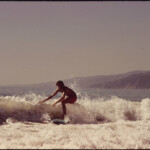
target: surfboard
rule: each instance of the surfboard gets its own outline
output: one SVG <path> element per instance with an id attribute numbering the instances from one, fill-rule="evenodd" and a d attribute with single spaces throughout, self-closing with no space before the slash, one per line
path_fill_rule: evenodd
<path id="1" fill-rule="evenodd" d="M 55 119 L 51 120 L 52 123 L 60 125 L 58 124 L 66 124 L 66 122 L 64 120 L 60 119 Z"/>

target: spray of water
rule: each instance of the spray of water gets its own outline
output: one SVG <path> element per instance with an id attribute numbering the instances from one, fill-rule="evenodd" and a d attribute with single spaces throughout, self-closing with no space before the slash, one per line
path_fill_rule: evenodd
<path id="1" fill-rule="evenodd" d="M 67 114 L 70 119 L 71 123 L 77 124 L 75 123 L 86 124 L 92 123 L 96 124 L 102 122 L 115 122 L 119 120 L 128 120 L 132 121 L 141 120 L 150 120 L 150 98 L 144 99 L 140 102 L 135 102 L 129 101 L 116 97 L 112 97 L 109 99 L 104 101 L 104 100 L 100 98 L 98 99 L 92 99 L 92 100 L 87 97 L 82 98 L 78 100 L 75 104 L 68 104 L 66 105 L 67 109 Z M 54 118 L 60 118 L 62 115 L 62 108 L 61 104 L 56 105 L 54 108 L 51 104 L 57 99 L 54 99 L 44 103 L 38 104 L 39 100 L 43 99 L 46 97 L 40 95 L 30 94 L 32 95 L 16 96 L 1 96 L 0 99 L 0 116 L 1 120 L 5 120 L 12 118 L 17 121 L 23 121 L 42 122 L 49 121 Z"/>

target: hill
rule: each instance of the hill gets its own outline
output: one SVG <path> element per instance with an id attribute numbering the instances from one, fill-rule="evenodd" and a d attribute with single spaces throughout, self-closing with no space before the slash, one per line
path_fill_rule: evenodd
<path id="1" fill-rule="evenodd" d="M 103 83 L 95 84 L 94 84 L 89 87 L 98 88 L 104 88 L 111 89 L 111 88 L 115 89 L 113 88 L 118 89 L 150 89 L 150 71 L 148 72 L 136 73 L 120 79 L 114 80 L 116 81 L 111 81 Z"/>
<path id="2" fill-rule="evenodd" d="M 83 88 L 93 88 L 118 89 L 128 88 L 137 89 L 149 89 L 150 87 L 150 71 L 133 71 L 127 73 L 112 75 L 101 75 L 97 76 L 81 77 L 77 77 L 65 80 L 63 80 L 66 85 L 69 86 L 72 84 L 76 83 L 78 87 Z M 18 85 L 4 86 L 0 86 L 0 95 L 6 95 L 11 94 L 9 95 L 18 94 L 24 94 L 30 92 L 32 92 L 40 94 L 46 93 L 47 95 L 56 89 L 56 83 L 54 82 L 45 82 L 47 83 L 43 83 L 28 85 Z"/>
<path id="3" fill-rule="evenodd" d="M 130 72 L 121 74 L 111 75 L 102 75 L 96 76 L 82 77 L 78 77 L 69 79 L 64 81 L 65 83 L 69 84 L 74 82 L 75 81 L 76 81 L 78 85 L 82 88 L 92 87 L 93 86 L 91 85 L 96 86 L 100 84 L 108 82 L 115 81 L 119 79 L 121 79 L 130 75 L 132 75 L 140 73 L 144 73 L 146 71 L 134 71 Z"/>

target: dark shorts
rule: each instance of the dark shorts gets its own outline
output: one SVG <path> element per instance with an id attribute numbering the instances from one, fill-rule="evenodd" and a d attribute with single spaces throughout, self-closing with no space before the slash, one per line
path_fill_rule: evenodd
<path id="1" fill-rule="evenodd" d="M 64 99 L 63 102 L 64 103 L 71 103 L 72 104 L 76 102 L 77 98 L 78 97 L 68 97 Z"/>

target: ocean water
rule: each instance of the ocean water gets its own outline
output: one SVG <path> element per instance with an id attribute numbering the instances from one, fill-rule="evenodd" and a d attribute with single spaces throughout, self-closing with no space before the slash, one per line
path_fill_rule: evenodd
<path id="1" fill-rule="evenodd" d="M 139 149 L 150 148 L 150 90 L 133 90 L 107 89 L 89 89 L 91 88 L 82 89 L 76 84 L 68 85 L 76 91 L 78 98 L 77 102 L 74 104 L 67 104 L 67 118 L 69 119 L 69 123 L 64 125 L 56 125 L 50 122 L 52 118 L 60 118 L 62 114 L 62 109 L 61 104 L 57 104 L 54 108 L 52 105 L 61 95 L 59 95 L 44 103 L 39 104 L 38 102 L 46 97 L 53 92 L 53 89 L 43 89 L 43 91 L 35 89 L 19 88 L 12 87 L 10 88 L 5 87 L 0 89 L 0 140 L 0 148 L 10 149 L 11 148 L 50 148 L 50 149 L 54 148 L 65 149 L 69 148 L 74 149 L 108 149 L 119 148 L 132 149 L 130 148 Z"/>

